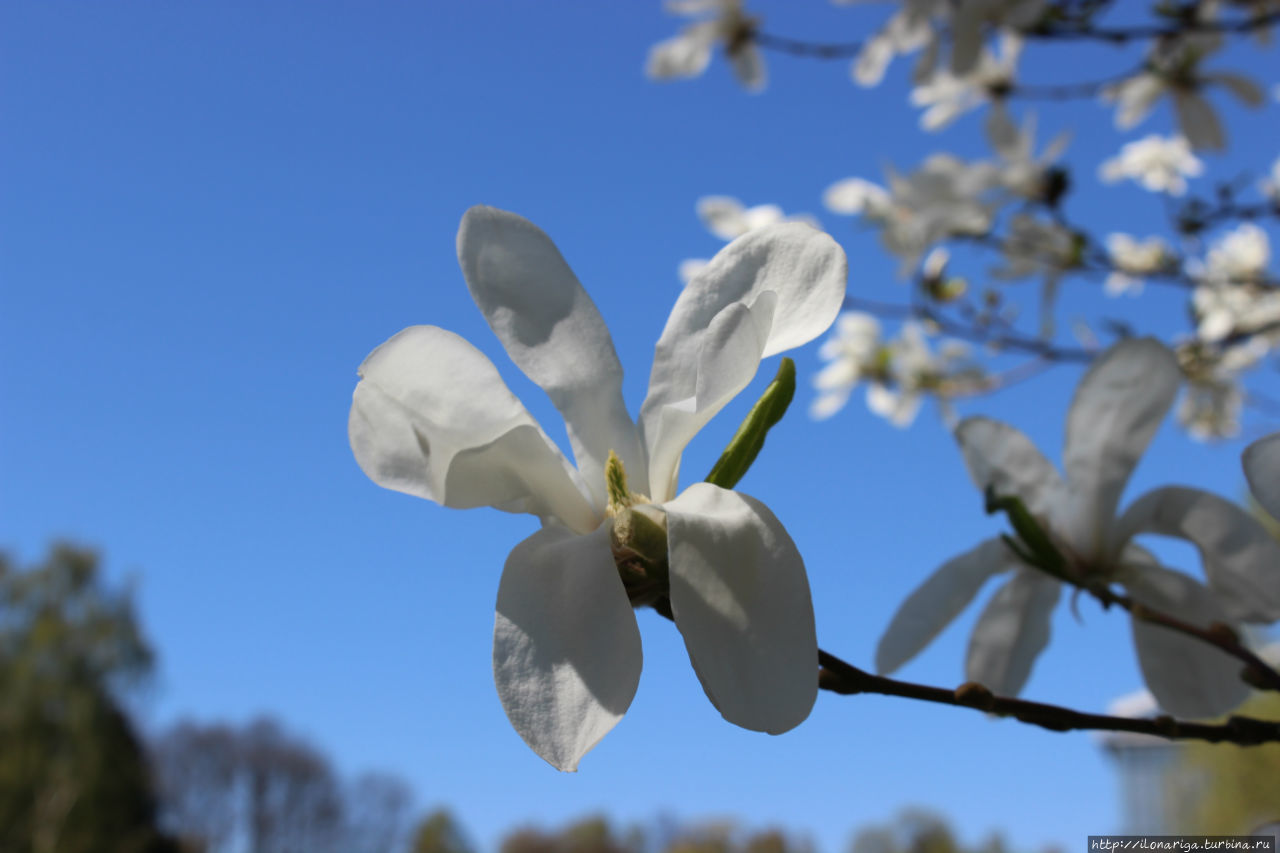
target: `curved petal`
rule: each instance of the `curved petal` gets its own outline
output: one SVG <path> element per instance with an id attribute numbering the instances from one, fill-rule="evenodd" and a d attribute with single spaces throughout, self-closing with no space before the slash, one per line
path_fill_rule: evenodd
<path id="1" fill-rule="evenodd" d="M 1280 519 L 1280 433 L 1275 433 L 1253 443 L 1243 452 L 1242 463 L 1253 496 L 1266 512 L 1274 519 Z"/>
<path id="2" fill-rule="evenodd" d="M 1195 489 L 1175 486 L 1156 489 L 1144 495 L 1128 508 L 1116 524 L 1112 547 L 1117 548 L 1139 533 L 1153 533 L 1188 540 L 1197 547 L 1204 564 L 1205 575 L 1212 590 L 1219 595 L 1226 613 L 1233 619 L 1256 622 L 1270 622 L 1280 619 L 1280 546 L 1255 519 L 1239 506 L 1218 496 Z"/>
<path id="3" fill-rule="evenodd" d="M 497 691 L 511 724 L 531 748 L 559 770 L 574 771 L 580 759 L 622 718 L 634 697 L 642 667 L 641 642 L 634 614 L 615 569 L 606 526 L 580 537 L 560 526 L 548 526 L 516 545 L 506 561 L 498 594 L 494 633 L 493 664 Z"/>
<path id="4" fill-rule="evenodd" d="M 1187 90 L 1174 88 L 1173 103 L 1180 130 L 1190 143 L 1193 150 L 1222 150 L 1225 146 L 1225 136 L 1220 122 L 1210 103 L 1195 90 Z"/>
<path id="5" fill-rule="evenodd" d="M 430 325 L 406 328 L 376 349 L 362 364 L 349 418 L 349 440 L 357 461 L 366 474 L 379 485 L 457 508 L 484 506 L 557 518 L 582 533 L 597 526 L 599 518 L 576 483 L 576 472 L 506 386 L 487 357 L 458 335 Z"/>
<path id="6" fill-rule="evenodd" d="M 547 393 L 564 418 L 578 465 L 601 510 L 606 504 L 603 469 L 610 450 L 615 451 L 635 478 L 643 475 L 644 463 L 635 426 L 626 410 L 621 391 L 623 373 L 609 333 L 597 309 L 547 234 L 518 215 L 479 205 L 468 210 L 462 220 L 457 239 L 458 260 L 473 298 L 516 365 Z"/>
<path id="7" fill-rule="evenodd" d="M 1109 349 L 1090 367 L 1076 389 L 1069 411 L 1065 435 L 1064 465 L 1069 493 L 1054 526 L 1084 558 L 1098 557 L 1122 494 L 1132 471 L 1175 399 L 1182 375 L 1172 351 L 1153 338 L 1125 340 Z"/>
<path id="8" fill-rule="evenodd" d="M 1035 660 L 1047 645 L 1050 633 L 1050 616 L 1060 596 L 1061 584 L 1051 577 L 1035 569 L 1020 569 L 995 594 L 984 609 L 971 635 L 966 660 L 966 678 L 984 685 L 998 695 L 1017 696 L 1028 679 Z"/>
<path id="9" fill-rule="evenodd" d="M 762 358 L 808 342 L 831 326 L 843 300 L 848 268 L 843 250 L 830 236 L 803 223 L 789 222 L 757 229 L 741 236 L 720 251 L 680 294 L 657 345 L 648 394 L 641 411 L 642 432 L 650 445 L 654 421 L 663 407 L 688 399 L 694 392 L 697 378 L 694 366 L 714 321 L 726 307 L 738 302 L 752 309 L 766 292 L 774 292 L 776 301 L 765 334 Z"/>
<path id="10" fill-rule="evenodd" d="M 776 734 L 792 729 L 807 717 L 817 696 L 817 643 L 810 592 L 802 558 L 783 526 L 764 505 L 752 497 L 699 482 L 662 507 L 667 512 L 672 611 L 695 670 L 709 698 L 726 720 L 744 728 Z"/>
<path id="11" fill-rule="evenodd" d="M 650 461 L 649 472 L 649 494 L 656 503 L 668 500 L 675 494 L 681 453 L 693 435 L 750 382 L 758 367 L 776 299 L 773 293 L 765 292 L 750 309 L 742 303 L 731 304 L 710 324 L 701 349 L 693 354 L 696 360 L 685 368 L 694 378 L 691 397 L 670 402 L 652 414 L 645 431 Z"/>
<path id="12" fill-rule="evenodd" d="M 704 72 L 710 61 L 715 33 L 713 21 L 687 27 L 679 34 L 653 45 L 650 50 L 646 64 L 646 75 L 657 80 L 667 80 L 683 77 L 695 77 Z"/>
<path id="13" fill-rule="evenodd" d="M 1018 563 L 1000 539 L 988 539 L 969 551 L 946 562 L 919 586 L 901 605 L 881 638 L 876 651 L 876 669 L 879 674 L 892 673 L 926 647 L 973 599 L 986 581 L 995 574 L 1008 570 Z"/>
<path id="14" fill-rule="evenodd" d="M 767 74 L 763 59 L 758 49 L 749 42 L 743 46 L 732 52 L 729 57 L 734 73 L 740 84 L 750 91 L 757 93 L 763 91 L 767 83 Z"/>
<path id="15" fill-rule="evenodd" d="M 1243 667 L 1240 662 L 1207 644 L 1164 627 L 1133 618 L 1132 631 L 1140 665 L 1146 684 L 1162 708 L 1172 715 L 1189 718 L 1211 717 L 1227 712 L 1245 700 L 1251 690 L 1238 676 Z M 1118 579 L 1138 602 L 1201 627 L 1229 620 L 1212 592 L 1186 575 L 1161 567 L 1152 560 L 1144 560 L 1143 564 L 1130 564 Z"/>
<path id="16" fill-rule="evenodd" d="M 1012 426 L 984 417 L 968 417 L 955 428 L 955 434 L 971 477 L 979 489 L 993 488 L 997 496 L 1015 496 L 1021 499 L 1031 513 L 1040 518 L 1046 518 L 1063 485 L 1061 477 L 1052 463 L 1044 457 L 1027 436 Z"/>

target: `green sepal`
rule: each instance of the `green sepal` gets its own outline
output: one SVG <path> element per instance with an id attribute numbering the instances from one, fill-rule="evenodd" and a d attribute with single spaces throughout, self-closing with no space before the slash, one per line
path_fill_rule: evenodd
<path id="1" fill-rule="evenodd" d="M 768 430 L 781 420 L 794 396 L 795 390 L 795 365 L 791 358 L 783 358 L 776 375 L 747 415 L 721 456 L 707 476 L 705 481 L 726 489 L 731 489 L 746 473 L 763 446 Z"/>
<path id="2" fill-rule="evenodd" d="M 1017 536 L 1016 540 L 1007 536 L 1001 536 L 1007 546 L 1025 562 L 1059 579 L 1068 581 L 1066 560 L 1020 498 L 1013 496 L 997 496 L 993 487 L 988 486 L 984 493 L 985 501 L 985 511 L 989 514 L 1001 511 L 1006 513 Z"/>

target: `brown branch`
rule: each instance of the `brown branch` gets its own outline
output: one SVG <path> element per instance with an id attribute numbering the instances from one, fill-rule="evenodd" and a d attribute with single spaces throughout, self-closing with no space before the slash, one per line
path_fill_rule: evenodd
<path id="1" fill-rule="evenodd" d="M 1280 723 L 1233 715 L 1223 724 L 1194 723 L 1163 716 L 1152 718 L 1131 718 L 1081 712 L 1055 705 L 994 695 L 984 686 L 970 681 L 953 690 L 901 681 L 868 673 L 819 648 L 817 656 L 819 688 L 841 695 L 865 693 L 893 696 L 971 709 L 1007 717 L 1053 731 L 1087 730 L 1132 732 L 1173 740 L 1199 740 L 1213 743 L 1226 742 L 1244 746 L 1280 742 Z M 653 604 L 654 611 L 674 622 L 669 599 L 663 597 Z"/>
<path id="2" fill-rule="evenodd" d="M 1280 691 L 1280 674 L 1257 655 L 1241 643 L 1235 631 L 1223 624 L 1216 623 L 1208 628 L 1202 628 L 1164 612 L 1151 608 L 1133 600 L 1130 596 L 1116 592 L 1107 587 L 1093 587 L 1077 584 L 1080 588 L 1090 593 L 1105 606 L 1115 604 L 1129 612 L 1134 618 L 1167 628 L 1202 641 L 1217 648 L 1245 664 L 1245 680 L 1261 689 Z"/>
<path id="3" fill-rule="evenodd" d="M 1280 723 L 1233 715 L 1223 724 L 1197 723 L 1177 720 L 1166 715 L 1153 718 L 1131 718 L 1081 712 L 1055 705 L 993 695 L 989 689 L 974 682 L 968 682 L 953 690 L 900 681 L 868 673 L 826 652 L 819 650 L 819 688 L 845 695 L 868 693 L 894 696 L 972 709 L 1013 719 L 1053 731 L 1091 730 L 1127 732 L 1150 735 L 1170 740 L 1199 740 L 1214 743 L 1224 742 L 1245 745 L 1280 742 Z"/>
<path id="4" fill-rule="evenodd" d="M 757 30 L 752 33 L 752 40 L 758 47 L 797 56 L 825 59 L 841 59 L 855 57 L 863 46 L 863 42 L 831 43 L 815 43 L 765 33 Z"/>

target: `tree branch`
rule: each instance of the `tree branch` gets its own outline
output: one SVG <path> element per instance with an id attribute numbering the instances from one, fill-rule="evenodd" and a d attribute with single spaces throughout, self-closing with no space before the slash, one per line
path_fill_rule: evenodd
<path id="1" fill-rule="evenodd" d="M 819 688 L 841 695 L 865 693 L 893 696 L 971 709 L 1007 717 L 1053 731 L 1091 730 L 1100 731 L 1119 731 L 1150 735 L 1170 740 L 1198 740 L 1214 743 L 1233 743 L 1241 746 L 1280 742 L 1280 723 L 1233 715 L 1223 724 L 1196 723 L 1177 720 L 1166 715 L 1153 718 L 1131 718 L 1081 712 L 1059 706 L 1007 697 L 999 697 L 980 684 L 968 682 L 953 690 L 901 681 L 868 673 L 819 648 L 817 657 Z M 653 609 L 668 620 L 674 620 L 669 599 L 663 597 L 653 604 Z"/>

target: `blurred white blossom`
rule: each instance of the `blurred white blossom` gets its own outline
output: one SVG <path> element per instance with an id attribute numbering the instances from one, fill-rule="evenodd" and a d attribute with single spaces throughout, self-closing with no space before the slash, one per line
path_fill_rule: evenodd
<path id="1" fill-rule="evenodd" d="M 1217 115 L 1201 91 L 1208 86 L 1215 85 L 1225 88 L 1247 106 L 1258 107 L 1263 101 L 1262 89 L 1254 81 L 1242 75 L 1226 72 L 1201 72 L 1200 63 L 1221 47 L 1224 41 L 1217 33 L 1193 33 L 1155 41 L 1142 72 L 1103 90 L 1103 99 L 1117 103 L 1115 125 L 1122 130 L 1130 129 L 1147 117 L 1161 97 L 1167 95 L 1171 97 L 1180 130 L 1194 149 L 1222 149 L 1225 145 L 1225 136 Z"/>
<path id="2" fill-rule="evenodd" d="M 700 76 L 709 64 L 713 48 L 718 43 L 723 44 L 736 77 L 743 86 L 753 92 L 762 91 L 766 84 L 766 72 L 762 56 L 752 40 L 757 21 L 744 12 L 741 0 L 667 0 L 666 9 L 673 14 L 700 19 L 684 27 L 678 35 L 654 45 L 649 54 L 645 72 L 656 81 Z"/>
<path id="3" fill-rule="evenodd" d="M 854 387 L 861 381 L 872 379 L 883 372 L 887 352 L 882 348 L 880 323 L 875 316 L 863 312 L 845 311 L 837 318 L 831 336 L 822 344 L 818 356 L 828 363 L 814 376 L 814 386 L 820 392 L 810 407 L 810 416 L 819 420 L 828 418 L 844 407 Z"/>
<path id="4" fill-rule="evenodd" d="M 1221 341 L 1228 337 L 1265 331 L 1273 337 L 1280 332 L 1280 291 L 1265 284 L 1270 256 L 1269 238 L 1264 230 L 1252 223 L 1242 223 L 1211 245 L 1203 264 L 1192 265 L 1189 272 L 1201 282 L 1192 293 L 1192 306 L 1197 322 L 1197 334 L 1200 339 L 1211 342 Z"/>
<path id="5" fill-rule="evenodd" d="M 948 154 L 935 154 L 927 159 L 919 170 L 903 175 L 891 169 L 888 174 L 888 190 L 860 178 L 845 179 L 831 186 L 824 195 L 824 203 L 835 213 L 862 215 L 868 222 L 881 227 L 881 241 L 887 249 L 901 259 L 900 271 L 903 276 L 909 275 L 925 252 L 934 244 L 950 236 L 985 234 L 991 226 L 994 206 L 986 197 L 997 182 L 997 169 L 990 163 L 969 164 Z"/>
<path id="6" fill-rule="evenodd" d="M 1115 296 L 1125 293 L 1137 296 L 1143 289 L 1142 276 L 1156 272 L 1166 267 L 1172 254 L 1170 248 L 1162 238 L 1154 236 L 1142 241 L 1124 233 L 1111 233 L 1106 240 L 1107 251 L 1113 269 L 1105 281 L 1104 288 L 1108 296 Z"/>
<path id="7" fill-rule="evenodd" d="M 980 491 L 1019 499 L 1047 536 L 1062 576 L 1080 584 L 1120 584 L 1135 601 L 1203 628 L 1215 623 L 1272 622 L 1280 617 L 1280 547 L 1245 510 L 1215 495 L 1184 487 L 1165 487 L 1146 493 L 1119 513 L 1120 499 L 1133 470 L 1173 402 L 1182 374 L 1171 351 L 1153 339 L 1128 339 L 1099 356 L 1078 385 L 1067 416 L 1063 474 L 1016 428 L 987 418 L 967 418 L 954 430 L 970 474 Z M 875 662 L 879 673 L 891 673 L 926 647 L 976 596 L 986 581 L 1002 573 L 1008 578 L 985 606 L 970 636 L 964 675 L 1001 695 L 1018 695 L 1049 639 L 1051 615 L 1061 596 L 1061 580 L 1031 563 L 1000 538 L 993 538 L 941 565 L 900 607 L 879 643 Z M 1165 712 L 1188 718 L 1210 717 L 1232 709 L 1249 695 L 1249 686 L 1239 678 L 1239 661 L 1200 641 L 1134 617 L 1131 628 L 1144 680 Z M 1196 545 L 1203 559 L 1206 583 L 1162 566 L 1151 553 L 1132 541 L 1143 533 L 1180 537 Z"/>
<path id="8" fill-rule="evenodd" d="M 957 73 L 949 69 L 939 69 L 912 90 L 910 97 L 911 105 L 926 108 L 920 119 L 920 126 L 927 131 L 942 129 L 963 114 L 977 108 L 1014 82 L 1017 61 L 1022 47 L 1022 40 L 1012 33 L 1006 32 L 1001 35 L 999 56 L 984 48 L 977 63 L 965 73 Z"/>
<path id="9" fill-rule="evenodd" d="M 1238 283 L 1255 282 L 1264 278 L 1270 259 L 1270 245 L 1267 233 L 1254 223 L 1246 222 L 1240 224 L 1210 247 L 1206 257 L 1204 274 L 1209 281 L 1217 283 Z"/>
<path id="10" fill-rule="evenodd" d="M 1020 198 L 1035 201 L 1048 201 L 1055 190 L 1052 186 L 1053 164 L 1061 157 L 1069 141 L 1069 135 L 1061 132 L 1037 158 L 1035 154 L 1036 118 L 1034 112 L 1027 115 L 1020 130 L 1013 122 L 1003 104 L 998 101 L 991 109 L 986 124 L 986 135 L 989 143 L 1001 161 L 997 175 L 1000 185 Z"/>
<path id="11" fill-rule="evenodd" d="M 1203 441 L 1236 437 L 1239 432 L 1244 399 L 1241 374 L 1257 365 L 1271 347 L 1262 336 L 1253 336 L 1240 343 L 1220 348 L 1194 340 L 1185 342 L 1175 349 L 1187 382 L 1176 410 L 1177 420 L 1193 438 Z"/>
<path id="12" fill-rule="evenodd" d="M 1100 177 L 1106 184 L 1130 178 L 1138 183 L 1151 192 L 1164 192 L 1178 197 L 1186 193 L 1186 178 L 1199 176 L 1203 171 L 1203 163 L 1193 154 L 1185 137 L 1179 136 L 1164 137 L 1154 134 L 1142 139 L 1125 144 L 1116 156 L 1104 162 L 1100 168 Z"/>
<path id="13" fill-rule="evenodd" d="M 958 392 L 977 388 L 982 379 L 982 373 L 971 359 L 970 347 L 962 341 L 943 340 L 936 353 L 929 346 L 924 326 L 915 320 L 904 321 L 897 338 L 883 340 L 878 319 L 863 312 L 846 312 L 838 319 L 833 334 L 820 349 L 820 357 L 829 362 L 815 377 L 815 386 L 820 393 L 811 406 L 810 415 L 817 419 L 825 419 L 841 409 L 858 383 L 867 382 L 866 401 L 869 410 L 901 428 L 909 427 L 916 417 L 925 395 L 934 395 L 946 420 L 951 418 L 950 398 Z"/>

